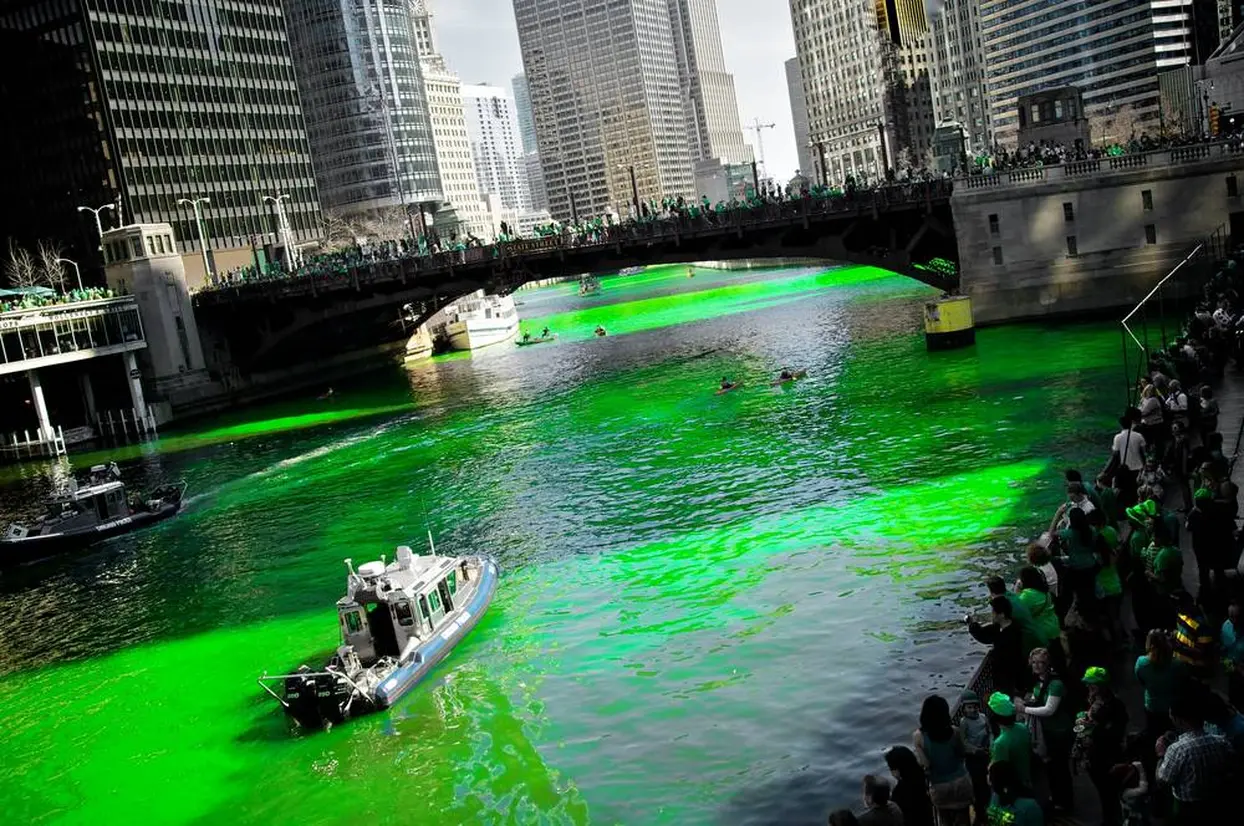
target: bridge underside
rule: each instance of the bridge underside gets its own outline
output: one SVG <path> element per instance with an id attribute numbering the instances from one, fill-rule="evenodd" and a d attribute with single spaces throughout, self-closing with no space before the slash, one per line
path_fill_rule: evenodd
<path id="1" fill-rule="evenodd" d="M 401 307 L 412 303 L 421 321 L 460 296 L 478 290 L 505 294 L 532 280 L 617 271 L 632 266 L 768 258 L 804 258 L 881 267 L 945 291 L 957 290 L 957 278 L 916 266 L 935 258 L 957 261 L 958 255 L 948 200 L 899 209 L 860 209 L 852 212 L 797 216 L 758 225 L 719 226 L 651 238 L 632 238 L 612 243 L 578 247 L 557 245 L 428 271 L 420 269 L 418 259 L 379 263 L 332 279 L 306 278 L 281 282 L 262 282 L 201 294 L 196 299 L 196 315 L 208 349 L 218 348 L 218 358 L 247 373 L 300 364 L 400 340 L 414 332 L 401 318 Z"/>

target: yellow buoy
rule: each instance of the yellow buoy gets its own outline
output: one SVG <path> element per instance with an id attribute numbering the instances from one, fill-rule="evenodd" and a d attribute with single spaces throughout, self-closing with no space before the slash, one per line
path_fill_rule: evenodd
<path id="1" fill-rule="evenodd" d="M 926 345 L 928 350 L 942 350 L 969 346 L 975 343 L 975 333 L 970 296 L 945 296 L 925 304 L 925 325 Z"/>

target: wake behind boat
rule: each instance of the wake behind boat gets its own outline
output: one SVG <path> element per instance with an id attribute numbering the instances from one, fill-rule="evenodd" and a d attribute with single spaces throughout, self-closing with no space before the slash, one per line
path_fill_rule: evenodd
<path id="1" fill-rule="evenodd" d="M 483 556 L 450 557 L 434 555 L 418 556 L 407 546 L 399 546 L 394 561 L 386 565 L 384 559 L 363 564 L 355 571 L 350 559 L 344 560 L 348 571 L 346 595 L 336 602 L 342 643 L 321 671 L 313 671 L 305 665 L 293 674 L 260 677 L 259 684 L 302 726 L 316 728 L 391 707 L 424 679 L 474 627 L 491 602 L 499 580 L 495 562 Z M 279 683 L 280 693 L 269 683 Z"/>
<path id="2" fill-rule="evenodd" d="M 117 464 L 92 466 L 88 482 L 83 485 L 72 479 L 66 488 L 49 497 L 47 513 L 32 526 L 13 522 L 0 540 L 0 567 L 24 564 L 82 548 L 111 537 L 131 532 L 174 516 L 180 509 L 186 486 L 184 482 L 162 487 L 129 502 Z"/>

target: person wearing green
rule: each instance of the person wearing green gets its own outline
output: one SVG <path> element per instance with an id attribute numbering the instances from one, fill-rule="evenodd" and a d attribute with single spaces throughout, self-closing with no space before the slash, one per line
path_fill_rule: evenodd
<path id="1" fill-rule="evenodd" d="M 1049 587 L 1045 577 L 1039 569 L 1030 565 L 1020 570 L 1018 600 L 1029 613 L 1037 643 L 1033 648 L 1047 648 L 1060 645 L 1061 629 L 1053 599 L 1048 592 Z"/>
<path id="2" fill-rule="evenodd" d="M 1030 757 L 1031 751 L 1031 737 L 1028 728 L 1016 720 L 1016 709 L 1012 699 L 1002 692 L 994 692 L 988 699 L 988 707 L 999 728 L 999 733 L 993 742 L 990 752 L 991 763 L 1008 762 L 1014 767 L 1022 786 L 1026 788 L 1031 786 Z"/>
<path id="3" fill-rule="evenodd" d="M 1070 809 L 1073 801 L 1072 780 L 1070 771 L 1071 755 L 1075 740 L 1073 732 L 1074 721 L 1070 698 L 1066 697 L 1065 684 L 1052 670 L 1049 652 L 1044 649 L 1036 649 L 1031 653 L 1029 661 L 1037 682 L 1027 702 L 1017 703 L 1017 710 L 1029 717 L 1029 726 L 1039 726 L 1044 746 L 1043 760 L 1049 782 L 1051 800 L 1054 806 L 1065 810 Z"/>
<path id="4" fill-rule="evenodd" d="M 1045 822 L 1044 811 L 1032 796 L 1027 784 L 1023 783 L 1015 766 L 1007 761 L 996 761 L 990 765 L 988 772 L 988 782 L 994 792 L 984 821 L 990 826 L 1044 826 Z"/>

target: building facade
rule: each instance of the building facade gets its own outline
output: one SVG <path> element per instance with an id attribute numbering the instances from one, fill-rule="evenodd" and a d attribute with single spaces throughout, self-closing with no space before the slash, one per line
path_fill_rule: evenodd
<path id="1" fill-rule="evenodd" d="M 537 211 L 548 209 L 548 196 L 543 177 L 529 89 L 525 75 L 520 73 L 512 78 L 512 86 L 517 113 L 523 152 L 523 163 L 526 173 L 532 208 Z"/>
<path id="2" fill-rule="evenodd" d="M 995 142 L 1013 147 L 1017 138 L 1017 97 L 1051 88 L 1074 86 L 1081 90 L 1094 142 L 1125 141 L 1144 130 L 1156 133 L 1164 127 L 1158 73 L 1193 63 L 1215 37 L 1213 24 L 1208 34 L 1198 38 L 1193 19 L 1195 12 L 1208 15 L 1207 23 L 1219 20 L 1217 0 L 1203 10 L 1198 0 L 1105 0 L 1087 6 L 1078 0 L 980 0 L 980 23 Z"/>
<path id="3" fill-rule="evenodd" d="M 815 158 L 810 137 L 807 105 L 803 87 L 799 61 L 797 56 L 786 61 L 784 65 L 798 157 L 799 172 L 810 180 L 816 182 L 821 182 L 820 165 L 819 160 Z"/>
<path id="4" fill-rule="evenodd" d="M 909 166 L 920 166 L 931 150 L 934 128 L 931 97 L 930 62 L 926 45 L 928 29 L 923 3 L 912 0 L 880 0 L 876 3 L 843 4 L 834 0 L 790 0 L 793 28 L 808 113 L 810 139 L 816 154 L 825 154 L 831 184 L 853 177 L 874 180 Z"/>
<path id="5" fill-rule="evenodd" d="M 531 201 L 523 155 L 517 110 L 513 98 L 501 87 L 481 85 L 463 85 L 462 92 L 466 127 L 469 134 L 479 188 L 483 194 L 497 194 L 505 208 L 521 213 L 531 210 Z"/>
<path id="6" fill-rule="evenodd" d="M 27 243 L 36 237 L 58 240 L 89 276 L 89 261 L 101 262 L 95 219 L 78 206 L 101 207 L 100 224 L 105 230 L 123 223 L 169 223 L 182 253 L 201 249 L 193 212 L 178 201 L 203 198 L 203 231 L 210 248 L 241 248 L 271 240 L 276 226 L 263 196 L 289 194 L 285 207 L 296 243 L 312 241 L 322 235 L 318 198 L 280 0 L 255 0 L 227 4 L 138 2 L 123 10 L 104 0 L 7 0 L 0 9 L 0 105 L 5 113 L 5 127 L 0 130 L 0 170 L 7 196 L 0 200 L 0 232 Z"/>
<path id="7" fill-rule="evenodd" d="M 411 13 L 416 45 L 419 50 L 421 75 L 430 118 L 442 193 L 455 214 L 460 231 L 484 240 L 491 240 L 497 233 L 486 204 L 480 196 L 469 134 L 466 126 L 460 79 L 449 67 L 437 46 L 432 10 L 428 0 L 411 0 Z M 446 229 L 438 224 L 438 231 Z"/>
<path id="8" fill-rule="evenodd" d="M 726 164 L 750 163 L 751 155 L 745 145 L 739 116 L 733 76 L 726 70 L 715 0 L 668 0 L 681 92 L 687 120 L 689 141 L 693 160 L 717 159 Z"/>
<path id="9" fill-rule="evenodd" d="M 993 146 L 991 113 L 985 72 L 983 42 L 980 25 L 980 0 L 945 0 L 940 11 L 931 18 L 928 48 L 931 59 L 931 96 L 935 122 L 938 126 L 960 124 L 966 139 L 967 151 L 974 154 L 989 152 Z"/>
<path id="10" fill-rule="evenodd" d="M 694 196 L 693 167 L 667 0 L 566 0 L 557 4 L 541 0 L 514 0 L 514 10 L 552 217 L 562 221 L 616 211 L 625 216 L 632 201 L 630 170 L 634 170 L 641 201 L 668 195 Z"/>
<path id="11" fill-rule="evenodd" d="M 400 210 L 407 214 L 411 229 L 425 210 L 435 212 L 443 200 L 435 144 L 421 72 L 410 0 L 377 0 L 371 3 L 345 4 L 328 0 L 287 0 L 285 4 L 290 47 L 296 70 L 323 209 L 342 215 Z"/>

